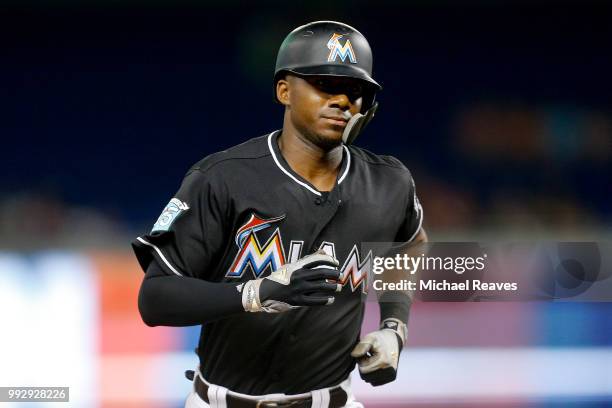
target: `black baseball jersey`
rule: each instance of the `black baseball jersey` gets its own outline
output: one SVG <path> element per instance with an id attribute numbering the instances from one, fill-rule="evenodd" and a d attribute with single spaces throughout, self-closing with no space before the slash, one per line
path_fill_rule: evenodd
<path id="1" fill-rule="evenodd" d="M 166 207 L 149 234 L 138 238 L 134 243 L 136 254 L 143 266 L 154 260 L 169 274 L 192 277 L 214 282 L 241 282 L 265 276 L 282 265 L 322 248 L 340 261 L 342 289 L 331 306 L 305 307 L 277 314 L 247 312 L 203 324 L 198 347 L 202 374 L 208 381 L 245 394 L 258 395 L 280 392 L 294 394 L 336 385 L 345 379 L 353 369 L 355 361 L 349 354 L 359 339 L 364 307 L 363 293 L 367 290 L 367 276 L 372 267 L 372 253 L 362 253 L 361 242 L 405 242 L 413 239 L 420 228 L 423 217 L 410 172 L 396 158 L 376 155 L 354 146 L 344 146 L 342 163 L 334 190 L 322 193 L 291 169 L 280 153 L 277 140 L 281 132 L 277 131 L 204 158 L 191 168 L 175 196 Z"/>

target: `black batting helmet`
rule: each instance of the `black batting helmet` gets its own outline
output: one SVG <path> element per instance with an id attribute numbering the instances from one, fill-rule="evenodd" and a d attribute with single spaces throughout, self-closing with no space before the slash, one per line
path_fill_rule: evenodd
<path id="1" fill-rule="evenodd" d="M 332 21 L 316 21 L 299 27 L 294 30 L 286 37 L 281 45 L 277 56 L 274 79 L 274 89 L 278 80 L 286 73 L 292 73 L 303 76 L 314 75 L 323 75 L 349 77 L 361 80 L 366 84 L 362 111 L 366 111 L 373 105 L 375 92 L 383 88 L 372 78 L 372 65 L 373 61 L 371 49 L 365 37 L 353 27 L 343 23 Z"/>

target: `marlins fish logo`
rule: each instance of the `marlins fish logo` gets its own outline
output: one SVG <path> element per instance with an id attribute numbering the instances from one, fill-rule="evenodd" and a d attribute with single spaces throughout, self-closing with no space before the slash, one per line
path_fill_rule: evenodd
<path id="1" fill-rule="evenodd" d="M 261 218 L 252 213 L 246 223 L 237 230 L 235 238 L 235 242 L 239 250 L 231 266 L 226 275 L 227 277 L 240 278 L 249 266 L 257 278 L 268 268 L 275 270 L 281 267 L 285 262 L 285 257 L 280 232 L 278 227 L 263 246 L 261 245 L 255 233 L 270 227 L 274 223 L 284 219 L 286 215 L 267 219 Z"/>
<path id="2" fill-rule="evenodd" d="M 351 63 L 357 63 L 356 57 L 349 38 L 347 39 L 343 46 L 340 42 L 340 40 L 344 35 L 334 33 L 330 38 L 327 43 L 327 47 L 330 51 L 328 57 L 328 62 L 335 62 L 338 56 L 342 60 L 340 61 L 345 62 L 347 55 Z"/>

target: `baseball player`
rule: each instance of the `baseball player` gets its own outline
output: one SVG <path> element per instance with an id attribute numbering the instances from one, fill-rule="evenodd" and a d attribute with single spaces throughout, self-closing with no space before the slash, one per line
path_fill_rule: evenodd
<path id="1" fill-rule="evenodd" d="M 372 266 L 372 254 L 361 249 L 362 242 L 425 242 L 426 235 L 422 228 L 423 214 L 410 172 L 394 157 L 376 155 L 351 144 L 376 111 L 375 93 L 382 88 L 372 77 L 372 53 L 364 35 L 344 23 L 320 20 L 297 28 L 286 37 L 278 52 L 274 81 L 275 99 L 285 107 L 283 128 L 206 157 L 191 167 L 174 197 L 170 200 L 149 234 L 137 238 L 132 244 L 139 262 L 146 272 L 139 294 L 139 308 L 145 324 L 171 326 L 203 325 L 198 346 L 199 367 L 188 375 L 193 381 L 193 391 L 187 398 L 186 407 L 254 408 L 259 407 L 362 407 L 351 394 L 349 375 L 357 362 L 362 378 L 376 386 L 395 380 L 400 351 L 406 339 L 409 299 L 381 303 L 381 329 L 360 338 L 368 273 Z"/>

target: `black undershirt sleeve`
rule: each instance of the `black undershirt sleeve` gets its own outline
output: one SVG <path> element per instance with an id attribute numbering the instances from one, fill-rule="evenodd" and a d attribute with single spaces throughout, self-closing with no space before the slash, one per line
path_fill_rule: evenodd
<path id="1" fill-rule="evenodd" d="M 405 244 L 399 248 L 402 248 L 404 252 L 411 241 L 412 242 L 421 228 L 423 219 L 423 211 L 417 196 L 414 181 L 409 172 L 406 179 L 407 203 L 404 220 L 397 233 L 395 238 L 395 242 Z M 404 292 L 386 291 L 380 295 L 379 299 L 380 311 L 380 318 L 381 322 L 386 319 L 393 318 L 400 320 L 407 325 L 412 302 L 411 298 Z"/>
<path id="2" fill-rule="evenodd" d="M 388 291 L 383 293 L 379 299 L 380 313 L 380 321 L 382 322 L 389 318 L 394 318 L 399 320 L 406 324 L 408 324 L 410 310 L 412 302 L 408 296 L 402 293 Z"/>
<path id="3" fill-rule="evenodd" d="M 216 283 L 194 278 L 166 274 L 157 263 L 153 261 L 148 265 L 145 276 L 140 288 L 138 303 L 139 311 L 144 322 L 149 326 L 185 326 L 200 325 L 207 322 L 224 318 L 231 315 L 245 312 L 242 305 L 241 294 L 237 291 L 237 283 Z"/>

